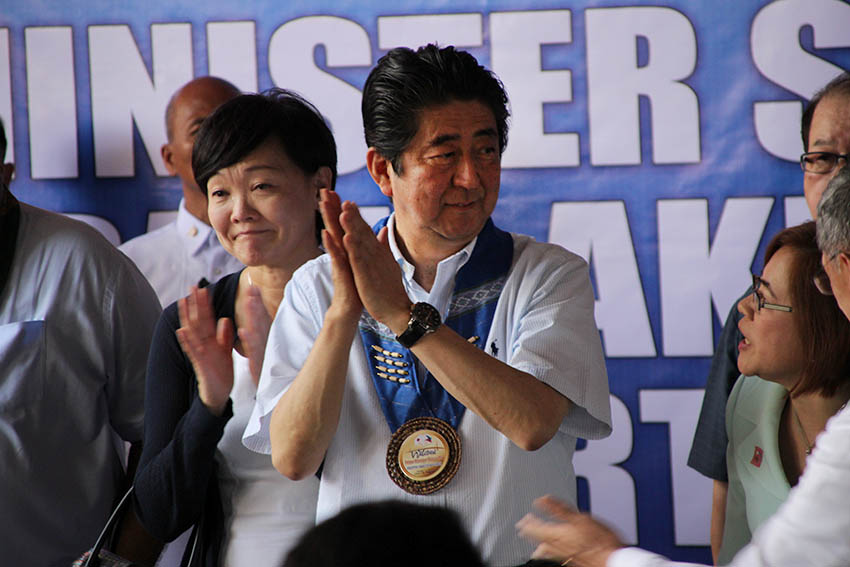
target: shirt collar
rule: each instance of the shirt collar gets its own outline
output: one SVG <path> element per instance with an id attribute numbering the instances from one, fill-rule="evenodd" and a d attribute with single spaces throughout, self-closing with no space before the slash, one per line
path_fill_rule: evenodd
<path id="1" fill-rule="evenodd" d="M 436 283 L 441 280 L 440 275 L 443 270 L 450 270 L 452 274 L 456 273 L 469 259 L 476 244 L 478 236 L 476 235 L 466 246 L 454 254 L 438 262 Z M 391 252 L 401 268 L 406 280 L 412 282 L 416 268 L 404 257 L 397 244 L 395 232 L 395 214 L 392 213 L 387 223 L 388 231 L 388 239 Z"/>
<path id="2" fill-rule="evenodd" d="M 184 245 L 191 255 L 196 255 L 206 246 L 212 244 L 211 240 L 217 240 L 217 237 L 211 227 L 196 217 L 187 210 L 185 206 L 185 200 L 181 199 L 178 210 L 176 224 L 178 235 Z"/>

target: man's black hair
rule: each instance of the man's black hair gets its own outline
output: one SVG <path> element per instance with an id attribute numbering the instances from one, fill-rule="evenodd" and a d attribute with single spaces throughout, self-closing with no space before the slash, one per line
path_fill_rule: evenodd
<path id="1" fill-rule="evenodd" d="M 329 167 L 332 174 L 330 190 L 334 188 L 337 176 L 337 151 L 333 135 L 320 112 L 310 103 L 296 93 L 275 87 L 260 94 L 246 94 L 238 96 L 225 103 L 204 120 L 195 138 L 192 155 L 192 167 L 196 182 L 206 195 L 208 180 L 221 170 L 239 162 L 269 139 L 275 140 L 282 146 L 288 158 L 306 174 L 312 175 L 322 167 Z M 317 240 L 323 227 L 320 216 L 317 211 Z"/>
<path id="2" fill-rule="evenodd" d="M 430 43 L 414 51 L 408 48 L 397 48 L 390 51 L 380 59 L 369 75 L 364 87 L 361 107 L 367 146 L 375 148 L 379 154 L 390 161 L 396 173 L 401 174 L 401 155 L 418 132 L 420 113 L 428 107 L 439 106 L 454 101 L 479 101 L 491 110 L 496 122 L 501 153 L 506 149 L 508 130 L 508 100 L 503 85 L 494 74 L 479 64 L 472 55 L 451 46 L 442 48 Z"/>
<path id="3" fill-rule="evenodd" d="M 805 152 L 809 152 L 809 134 L 814 113 L 817 106 L 823 98 L 833 95 L 838 95 L 850 99 L 850 74 L 846 70 L 833 79 L 826 85 L 818 91 L 815 94 L 806 106 L 802 115 L 801 122 L 801 135 Z"/>
<path id="4" fill-rule="evenodd" d="M 478 552 L 470 540 L 456 513 L 446 508 L 425 506 L 397 501 L 385 501 L 354 505 L 309 530 L 289 553 L 282 567 L 394 567 L 400 565 L 408 567 L 430 567 L 442 565 L 461 565 L 465 567 L 484 567 Z"/>

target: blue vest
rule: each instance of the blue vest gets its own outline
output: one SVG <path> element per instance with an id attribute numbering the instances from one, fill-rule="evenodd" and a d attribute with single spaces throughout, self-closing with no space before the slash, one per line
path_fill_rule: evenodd
<path id="1" fill-rule="evenodd" d="M 358 324 L 365 355 L 369 360 L 372 379 L 384 414 L 391 432 L 395 432 L 404 422 L 417 417 L 435 417 L 447 422 L 457 431 L 466 408 L 446 391 L 428 370 L 421 376 L 417 371 L 416 357 L 398 342 L 390 329 L 377 321 L 364 311 Z M 510 234 L 498 229 L 489 218 L 479 235 L 475 246 L 469 259 L 457 273 L 448 313 L 444 323 L 470 342 L 483 349 L 491 326 L 496 306 L 513 259 L 513 241 Z M 386 217 L 372 228 L 376 233 L 388 222 Z"/>

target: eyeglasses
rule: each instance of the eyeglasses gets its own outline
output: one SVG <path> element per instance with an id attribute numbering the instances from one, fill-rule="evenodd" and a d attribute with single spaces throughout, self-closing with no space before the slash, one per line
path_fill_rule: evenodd
<path id="1" fill-rule="evenodd" d="M 770 303 L 766 302 L 763 296 L 758 292 L 764 281 L 758 276 L 754 274 L 752 276 L 753 298 L 757 307 L 757 311 L 761 311 L 762 308 L 765 308 L 778 311 L 788 312 L 792 312 L 792 307 L 788 306 Z"/>
<path id="2" fill-rule="evenodd" d="M 850 158 L 850 154 L 838 154 L 830 152 L 808 152 L 800 155 L 800 164 L 803 171 L 811 173 L 822 174 L 826 174 L 832 172 L 838 165 L 839 161 L 843 161 L 844 166 L 848 163 L 848 158 Z"/>

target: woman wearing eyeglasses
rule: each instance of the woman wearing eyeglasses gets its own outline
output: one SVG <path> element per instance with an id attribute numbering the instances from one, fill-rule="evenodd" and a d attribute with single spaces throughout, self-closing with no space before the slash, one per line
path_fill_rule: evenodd
<path id="1" fill-rule="evenodd" d="M 753 294 L 739 301 L 738 308 L 742 315 L 739 328 L 744 338 L 739 345 L 738 367 L 742 374 L 731 393 L 728 403 L 726 424 L 728 433 L 727 464 L 729 480 L 723 541 L 718 556 L 718 564 L 725 564 L 750 541 L 752 532 L 778 509 L 802 474 L 806 461 L 828 419 L 844 405 L 850 396 L 850 324 L 831 295 L 821 264 L 821 255 L 817 247 L 814 221 L 781 231 L 767 246 L 762 277 L 753 276 Z"/>

